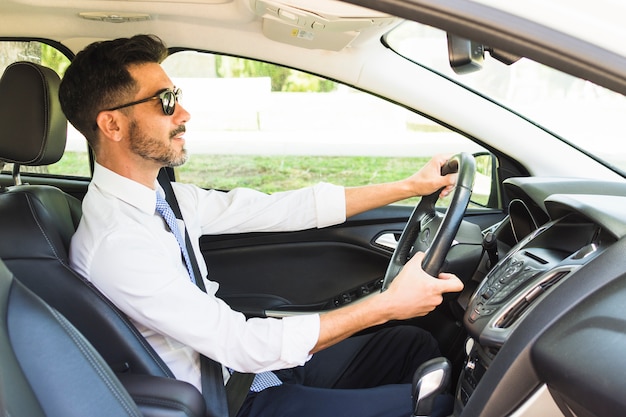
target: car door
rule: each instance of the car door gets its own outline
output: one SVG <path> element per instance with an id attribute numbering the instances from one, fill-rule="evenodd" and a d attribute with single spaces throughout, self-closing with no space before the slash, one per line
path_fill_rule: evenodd
<path id="1" fill-rule="evenodd" d="M 163 64 L 177 86 L 184 91 L 184 106 L 193 115 L 187 125 L 186 145 L 191 157 L 187 163 L 176 169 L 177 181 L 194 183 L 206 188 L 228 190 L 238 187 L 250 187 L 269 193 L 308 186 L 320 181 L 352 186 L 398 180 L 413 174 L 436 153 L 469 152 L 480 155 L 479 168 L 481 179 L 468 215 L 467 243 L 457 246 L 457 260 L 449 265 L 450 269 L 470 279 L 482 252 L 480 231 L 502 219 L 504 212 L 492 186 L 497 187 L 496 171 L 498 160 L 484 149 L 461 135 L 411 111 L 372 95 L 326 79 L 279 66 L 245 59 L 190 51 L 172 54 Z M 220 283 L 219 293 L 232 307 L 252 316 L 275 316 L 327 310 L 352 302 L 379 290 L 395 244 L 419 198 L 415 198 L 355 216 L 342 224 L 326 228 L 283 233 L 247 233 L 201 237 L 200 246 L 209 269 L 209 278 Z M 419 141 L 419 146 L 410 145 L 412 140 Z"/>

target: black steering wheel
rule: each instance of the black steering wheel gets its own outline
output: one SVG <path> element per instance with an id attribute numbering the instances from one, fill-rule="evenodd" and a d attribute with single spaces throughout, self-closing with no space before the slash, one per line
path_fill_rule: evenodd
<path id="1" fill-rule="evenodd" d="M 426 252 L 421 266 L 428 274 L 437 277 L 440 271 L 462 221 L 471 196 L 475 173 L 475 161 L 472 155 L 467 153 L 460 153 L 450 158 L 441 169 L 441 175 L 458 172 L 457 181 L 451 197 L 451 202 L 444 215 L 436 210 L 436 205 L 441 189 L 430 195 L 422 197 L 414 210 L 401 235 L 386 272 L 381 291 L 386 290 L 408 260 L 418 251 Z"/>

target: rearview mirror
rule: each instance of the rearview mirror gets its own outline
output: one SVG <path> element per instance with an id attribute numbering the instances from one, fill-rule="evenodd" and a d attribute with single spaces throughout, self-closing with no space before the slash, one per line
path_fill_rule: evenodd
<path id="1" fill-rule="evenodd" d="M 464 74 L 474 72 L 483 68 L 485 57 L 485 52 L 489 52 L 490 56 L 507 65 L 511 65 L 522 57 L 501 50 L 497 50 L 493 48 L 471 40 L 447 33 L 448 52 L 450 67 L 458 74 Z"/>
<path id="2" fill-rule="evenodd" d="M 458 74 L 464 74 L 474 72 L 482 69 L 484 58 L 484 48 L 482 44 L 447 33 L 447 37 L 449 61 L 452 69 Z"/>

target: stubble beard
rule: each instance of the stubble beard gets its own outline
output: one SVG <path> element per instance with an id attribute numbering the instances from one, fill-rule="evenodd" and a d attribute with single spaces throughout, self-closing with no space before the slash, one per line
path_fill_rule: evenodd
<path id="1" fill-rule="evenodd" d="M 170 146 L 167 146 L 164 142 L 146 134 L 137 125 L 133 120 L 129 128 L 130 138 L 130 150 L 137 155 L 147 160 L 156 162 L 163 166 L 170 167 L 175 167 L 183 165 L 187 161 L 188 157 L 187 151 L 184 147 L 179 151 L 175 150 L 171 145 L 172 140 L 176 135 L 185 131 L 185 126 L 182 125 L 170 133 L 169 142 Z"/>

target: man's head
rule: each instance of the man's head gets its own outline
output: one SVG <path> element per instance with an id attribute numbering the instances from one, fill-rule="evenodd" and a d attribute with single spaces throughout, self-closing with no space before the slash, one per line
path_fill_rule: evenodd
<path id="1" fill-rule="evenodd" d="M 176 103 L 180 95 L 159 64 L 167 57 L 167 49 L 158 37 L 149 35 L 137 35 L 132 37 L 94 43 L 79 52 L 65 73 L 60 87 L 59 96 L 62 108 L 70 122 L 85 136 L 96 153 L 97 158 L 104 153 L 101 141 L 109 139 L 107 143 L 129 151 L 133 155 L 165 165 L 179 165 L 185 161 L 186 157 L 183 147 L 173 149 L 171 141 L 182 138 L 182 133 L 189 114 Z"/>

